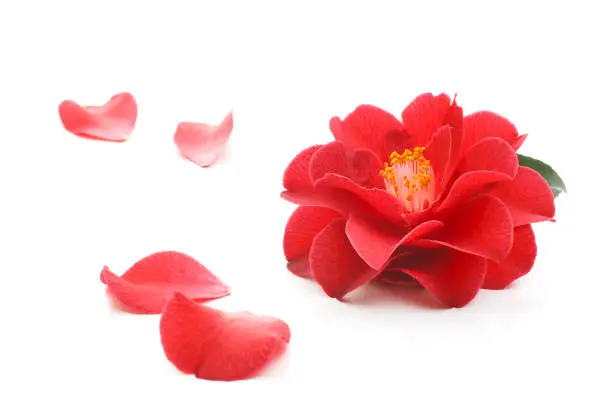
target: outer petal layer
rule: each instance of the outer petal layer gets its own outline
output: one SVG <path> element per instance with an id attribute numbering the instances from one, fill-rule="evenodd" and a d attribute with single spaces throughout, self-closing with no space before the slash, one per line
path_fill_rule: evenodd
<path id="1" fill-rule="evenodd" d="M 329 297 L 341 299 L 348 293 L 369 282 L 377 276 L 378 272 L 367 265 L 357 254 L 351 245 L 345 233 L 345 227 L 346 221 L 341 219 L 333 221 L 318 234 L 313 241 L 310 256 L 310 265 L 313 276 Z"/>
<path id="2" fill-rule="evenodd" d="M 230 112 L 220 125 L 214 126 L 202 123 L 188 122 L 182 122 L 178 124 L 174 137 L 174 142 L 182 156 L 200 166 L 206 167 L 211 165 L 223 155 L 228 140 L 231 134 L 233 127 L 233 114 Z"/>
<path id="3" fill-rule="evenodd" d="M 457 250 L 500 262 L 506 257 L 512 246 L 513 234 L 512 219 L 508 210 L 501 200 L 491 196 L 483 195 L 467 202 L 452 212 L 444 222 L 444 227 L 430 236 L 418 241 L 428 246 L 432 243 L 443 245 Z"/>
<path id="4" fill-rule="evenodd" d="M 160 322 L 160 330 L 162 346 L 169 361 L 185 374 L 193 374 L 202 379 L 224 381 L 242 380 L 253 377 L 283 353 L 290 338 L 290 330 L 286 323 L 279 319 L 259 316 L 247 312 L 235 313 L 225 313 L 215 309 L 197 304 L 180 294 L 176 294 L 163 311 Z"/>
<path id="5" fill-rule="evenodd" d="M 137 116 L 137 106 L 134 97 L 128 93 L 121 93 L 112 97 L 105 105 L 99 106 L 80 106 L 76 102 L 68 100 L 62 102 L 59 107 L 59 112 L 60 118 L 66 130 L 78 136 L 95 139 L 120 142 L 127 140 L 133 131 Z"/>
<path id="6" fill-rule="evenodd" d="M 555 214 L 555 207 L 553 194 L 545 179 L 536 171 L 519 165 L 517 174 L 514 180 L 497 184 L 489 193 L 501 199 L 508 208 L 513 219 L 513 222 L 515 227 L 536 222 L 551 220 Z"/>
<path id="7" fill-rule="evenodd" d="M 501 263 L 497 263 L 489 261 L 487 268 L 487 274 L 482 287 L 486 289 L 504 289 L 515 280 L 527 274 L 533 266 L 537 255 L 537 248 L 535 240 L 535 236 L 531 225 L 525 225 L 514 229 L 514 241 L 513 246 L 509 254 Z"/>
<path id="8" fill-rule="evenodd" d="M 307 191 L 312 190 L 313 186 L 310 176 L 309 171 L 310 162 L 313 156 L 323 145 L 314 145 L 302 151 L 292 160 L 286 169 L 283 178 L 283 186 L 290 191 Z"/>
<path id="9" fill-rule="evenodd" d="M 108 293 L 121 309 L 132 313 L 147 314 L 160 314 L 166 303 L 175 293 L 179 292 L 192 299 L 199 301 L 211 300 L 229 295 L 230 289 L 198 261 L 180 252 L 167 251 L 156 253 L 144 258 L 136 263 L 124 274 L 120 277 L 111 272 L 108 267 L 104 267 L 100 276 L 101 281 L 108 286 Z"/>
<path id="10" fill-rule="evenodd" d="M 487 111 L 481 111 L 465 116 L 463 120 L 463 130 L 464 134 L 463 145 L 463 150 L 466 151 L 473 145 L 483 139 L 490 137 L 501 138 L 517 149 L 522 143 L 525 137 L 519 137 L 516 127 L 507 119 L 495 113 Z"/>
<path id="11" fill-rule="evenodd" d="M 377 107 L 370 105 L 360 105 L 343 120 L 337 117 L 333 117 L 330 121 L 330 128 L 336 140 L 341 142 L 350 150 L 365 148 L 371 150 L 377 154 L 380 160 L 386 160 L 387 156 L 386 147 L 386 135 L 392 132 L 402 131 L 404 127 L 399 120 L 389 113 Z"/>
<path id="12" fill-rule="evenodd" d="M 438 248 L 429 250 L 418 251 L 394 262 L 390 270 L 396 270 L 404 272 L 412 277 L 441 301 L 450 307 L 463 307 L 475 297 L 481 286 L 486 273 L 486 259 L 445 248 Z"/>
<path id="13" fill-rule="evenodd" d="M 412 242 L 429 234 L 443 227 L 443 223 L 436 220 L 430 220 L 418 225 L 408 232 L 395 231 L 384 227 L 380 224 L 354 215 L 352 215 L 347 222 L 346 231 L 348 237 L 353 247 L 362 259 L 368 263 L 370 267 L 377 270 L 381 270 L 388 261 L 394 252 L 402 245 L 408 245 Z"/>
<path id="14" fill-rule="evenodd" d="M 285 256 L 288 262 L 288 269 L 295 274 L 301 277 L 310 277 L 309 264 L 308 258 L 313 239 L 332 221 L 340 216 L 338 213 L 330 209 L 322 207 L 298 207 L 290 217 L 287 223 L 284 236 L 283 244 Z"/>

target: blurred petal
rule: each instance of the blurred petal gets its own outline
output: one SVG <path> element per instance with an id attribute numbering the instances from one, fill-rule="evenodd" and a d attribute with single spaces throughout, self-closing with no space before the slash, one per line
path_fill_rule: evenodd
<path id="1" fill-rule="evenodd" d="M 283 354 L 291 336 L 289 327 L 282 320 L 270 317 L 258 316 L 248 312 L 228 313 L 194 303 L 181 294 L 176 294 L 163 311 L 160 322 L 161 341 L 165 354 L 169 361 L 185 374 L 192 374 L 201 379 L 224 381 L 242 380 L 256 376 L 271 362 Z"/>
<path id="2" fill-rule="evenodd" d="M 128 93 L 121 93 L 112 97 L 105 105 L 99 106 L 80 106 L 76 102 L 68 100 L 62 102 L 59 107 L 59 112 L 60 118 L 66 130 L 78 136 L 95 139 L 119 142 L 127 140 L 133 131 L 137 116 L 137 106 L 134 97 Z"/>
<path id="3" fill-rule="evenodd" d="M 109 294 L 121 309 L 132 313 L 147 314 L 159 314 L 167 302 L 175 293 L 179 292 L 192 299 L 199 301 L 205 301 L 227 296 L 230 292 L 229 287 L 212 274 L 205 266 L 189 256 L 179 252 L 168 251 L 155 253 L 142 259 L 136 263 L 120 277 L 111 272 L 106 266 L 100 274 L 101 281 L 108 286 L 107 290 Z"/>
<path id="4" fill-rule="evenodd" d="M 174 142 L 182 156 L 200 166 L 205 167 L 210 166 L 224 154 L 227 143 L 233 128 L 233 114 L 230 112 L 226 117 L 221 124 L 215 126 L 202 123 L 188 122 L 182 122 L 178 124 L 174 137 Z"/>

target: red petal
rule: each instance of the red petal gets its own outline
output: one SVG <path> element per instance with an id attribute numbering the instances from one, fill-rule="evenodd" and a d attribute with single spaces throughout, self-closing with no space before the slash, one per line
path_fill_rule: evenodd
<path id="1" fill-rule="evenodd" d="M 330 128 L 336 140 L 341 142 L 350 150 L 365 148 L 373 151 L 382 160 L 386 160 L 387 156 L 386 147 L 386 135 L 391 132 L 402 130 L 404 127 L 393 115 L 377 107 L 369 105 L 360 105 L 343 120 L 341 120 L 337 117 L 333 117 L 330 121 Z"/>
<path id="2" fill-rule="evenodd" d="M 345 229 L 346 221 L 338 219 L 332 222 L 319 233 L 313 241 L 310 253 L 310 264 L 313 277 L 330 297 L 341 299 L 348 293 L 369 282 L 377 276 L 378 272 L 367 265 L 357 254 L 346 236 Z"/>
<path id="3" fill-rule="evenodd" d="M 497 261 L 503 260 L 508 254 L 512 246 L 513 234 L 512 219 L 508 210 L 502 201 L 492 196 L 484 195 L 467 202 L 448 215 L 444 222 L 444 227 L 430 236 L 418 242 L 437 243 L 457 250 Z"/>
<path id="4" fill-rule="evenodd" d="M 328 208 L 316 207 L 298 207 L 293 213 L 289 219 L 286 226 L 283 243 L 285 256 L 288 262 L 288 269 L 294 273 L 301 277 L 309 277 L 310 274 L 309 269 L 308 257 L 314 237 L 333 220 L 341 216 L 336 212 Z"/>
<path id="5" fill-rule="evenodd" d="M 436 131 L 429 144 L 426 148 L 424 154 L 431 163 L 431 166 L 435 175 L 436 185 L 436 191 L 443 191 L 448 167 L 451 157 L 452 137 L 451 128 L 448 126 L 443 126 Z"/>
<path id="6" fill-rule="evenodd" d="M 439 229 L 445 224 L 436 220 L 431 220 L 418 225 L 407 233 L 404 231 L 395 231 L 385 227 L 381 224 L 358 216 L 352 215 L 347 222 L 346 233 L 354 249 L 367 264 L 374 269 L 381 270 L 388 261 L 393 253 L 402 245 L 406 245 Z"/>
<path id="7" fill-rule="evenodd" d="M 450 307 L 462 307 L 469 303 L 477 294 L 482 284 L 486 271 L 486 261 L 482 258 L 444 248 L 444 249 L 437 248 L 413 253 L 398 261 L 393 270 L 399 270 L 411 276 L 441 301 Z"/>
<path id="8" fill-rule="evenodd" d="M 504 289 L 514 281 L 519 278 L 527 274 L 533 266 L 537 255 L 537 248 L 533 231 L 531 225 L 525 225 L 514 229 L 514 240 L 512 249 L 506 258 L 500 263 L 488 261 L 487 273 L 482 287 L 486 289 Z"/>
<path id="9" fill-rule="evenodd" d="M 488 187 L 496 183 L 510 181 L 511 177 L 504 173 L 495 172 L 486 170 L 466 172 L 457 178 L 452 185 L 447 195 L 440 203 L 435 205 L 433 209 L 434 213 L 440 214 L 445 213 L 463 201 L 469 199 Z"/>
<path id="10" fill-rule="evenodd" d="M 288 190 L 296 191 L 309 190 L 313 188 L 309 173 L 310 162 L 313 156 L 323 145 L 314 145 L 300 152 L 290 163 L 284 173 L 283 182 L 284 187 Z"/>
<path id="11" fill-rule="evenodd" d="M 358 184 L 366 188 L 370 188 L 385 189 L 384 179 L 380 175 L 383 164 L 375 153 L 367 149 L 358 149 L 353 152 L 352 159 L 352 174 L 351 178 Z"/>
<path id="12" fill-rule="evenodd" d="M 327 174 L 336 174 L 351 178 L 351 170 L 345 149 L 341 142 L 332 142 L 323 146 L 314 153 L 310 162 L 309 172 L 311 180 L 314 183 Z"/>
<path id="13" fill-rule="evenodd" d="M 406 127 L 406 131 L 412 138 L 413 145 L 418 146 L 426 146 L 437 129 L 446 124 L 451 103 L 449 96 L 445 94 L 434 96 L 430 93 L 425 93 L 417 97 L 406 107 L 402 113 L 402 120 Z"/>
<path id="14" fill-rule="evenodd" d="M 76 102 L 68 100 L 62 102 L 59 107 L 59 114 L 65 129 L 74 134 L 81 137 L 120 142 L 128 139 L 134 128 L 137 116 L 137 106 L 134 97 L 128 93 L 121 93 L 112 97 L 105 105 L 99 106 L 80 106 Z"/>
<path id="15" fill-rule="evenodd" d="M 334 174 L 328 174 L 316 182 L 315 187 L 329 190 L 331 196 L 336 202 L 333 208 L 344 214 L 355 212 L 362 214 L 374 214 L 382 217 L 386 220 L 392 223 L 405 223 L 405 209 L 396 198 L 385 191 L 380 189 L 369 189 L 359 186 L 353 181 L 345 177 Z M 339 194 L 333 191 L 334 189 L 340 192 L 346 192 L 350 193 L 348 196 Z"/>
<path id="16" fill-rule="evenodd" d="M 367 188 L 384 188 L 384 183 L 382 178 L 379 173 L 383 165 L 373 151 L 366 149 L 358 149 L 347 153 L 344 146 L 339 142 L 332 142 L 323 146 L 314 153 L 310 161 L 309 171 L 312 182 L 314 183 L 328 174 L 336 174 L 349 178 L 358 184 Z"/>
<path id="17" fill-rule="evenodd" d="M 385 139 L 385 154 L 384 161 L 394 152 L 402 153 L 406 149 L 410 148 L 414 146 L 413 139 L 406 131 L 405 128 L 401 130 L 395 130 L 390 132 L 386 134 Z"/>
<path id="18" fill-rule="evenodd" d="M 458 174 L 466 173 L 471 171 L 486 170 L 507 174 L 512 179 L 515 177 L 519 167 L 517 155 L 510 145 L 502 139 L 498 138 L 485 138 L 476 143 L 467 150 L 460 162 L 456 170 Z"/>
<path id="19" fill-rule="evenodd" d="M 185 374 L 192 374 L 201 379 L 224 381 L 242 380 L 256 376 L 272 361 L 282 355 L 291 336 L 289 326 L 280 319 L 258 316 L 248 312 L 228 313 L 194 303 L 181 294 L 176 294 L 163 311 L 160 322 L 161 341 L 165 354 L 169 361 Z"/>
<path id="20" fill-rule="evenodd" d="M 500 198 L 508 208 L 512 216 L 515 227 L 535 222 L 551 220 L 555 214 L 554 196 L 550 188 L 544 178 L 537 172 L 529 168 L 520 166 L 515 179 L 511 181 L 500 183 L 491 190 L 490 194 Z"/>
<path id="21" fill-rule="evenodd" d="M 223 155 L 228 140 L 231 134 L 233 127 L 233 115 L 231 111 L 225 118 L 221 124 L 215 126 L 202 123 L 186 122 L 182 122 L 178 124 L 174 137 L 174 142 L 182 156 L 200 166 L 206 167 L 211 165 Z"/>
<path id="22" fill-rule="evenodd" d="M 501 138 L 511 145 L 516 144 L 520 144 L 517 140 L 519 137 L 516 127 L 507 119 L 495 113 L 486 111 L 480 111 L 464 117 L 463 122 L 463 151 L 467 151 L 471 146 L 483 139 L 491 137 Z"/>
<path id="23" fill-rule="evenodd" d="M 161 313 L 166 303 L 177 291 L 196 301 L 205 301 L 227 296 L 230 292 L 229 287 L 222 282 L 200 263 L 189 256 L 179 252 L 169 251 L 165 252 L 159 252 L 146 257 L 137 262 L 120 277 L 111 272 L 108 268 L 104 267 L 100 277 L 101 281 L 108 286 L 108 293 L 118 304 L 121 308 L 132 313 L 151 314 Z"/>

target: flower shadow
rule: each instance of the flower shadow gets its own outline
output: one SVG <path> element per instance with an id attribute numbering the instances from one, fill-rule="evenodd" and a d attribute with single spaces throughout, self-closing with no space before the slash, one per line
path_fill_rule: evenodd
<path id="1" fill-rule="evenodd" d="M 382 306 L 392 304 L 402 304 L 407 306 L 433 310 L 448 309 L 448 307 L 438 300 L 425 289 L 416 285 L 404 286 L 392 285 L 379 282 L 369 284 L 345 298 L 344 302 L 348 304 L 359 306 L 374 306 L 378 305 Z"/>

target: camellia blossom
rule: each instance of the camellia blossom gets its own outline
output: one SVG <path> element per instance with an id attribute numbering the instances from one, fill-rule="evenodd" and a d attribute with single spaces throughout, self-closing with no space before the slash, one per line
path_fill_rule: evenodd
<path id="1" fill-rule="evenodd" d="M 360 105 L 343 120 L 337 117 L 331 118 L 330 127 L 335 140 L 325 145 L 314 145 L 300 152 L 289 165 L 284 175 L 282 198 L 299 205 L 288 221 L 284 238 L 284 248 L 289 270 L 300 277 L 313 278 L 330 297 L 339 298 L 374 279 L 396 284 L 416 284 L 424 287 L 449 307 L 461 307 L 471 301 L 480 289 L 502 289 L 531 270 L 537 250 L 531 223 L 553 219 L 555 211 L 553 194 L 545 179 L 536 171 L 519 165 L 516 151 L 525 139 L 510 121 L 492 112 L 479 112 L 464 116 L 461 108 L 445 94 L 435 96 L 429 93 L 418 96 L 403 110 L 401 121 L 386 111 L 370 105 Z"/>
<path id="2" fill-rule="evenodd" d="M 290 339 L 291 335 L 288 325 L 280 319 L 258 316 L 248 312 L 229 313 L 195 303 L 181 294 L 176 294 L 163 311 L 160 323 L 161 342 L 168 360 L 184 373 L 192 374 L 201 379 L 224 381 L 242 380 L 255 376 L 273 361 L 283 354 Z"/>
<path id="3" fill-rule="evenodd" d="M 134 97 L 128 93 L 121 93 L 112 97 L 105 105 L 99 106 L 81 106 L 75 102 L 70 100 L 63 101 L 59 107 L 60 118 L 66 130 L 78 136 L 86 138 L 120 142 L 127 140 L 132 133 L 134 128 L 137 116 L 137 106 Z"/>
<path id="4" fill-rule="evenodd" d="M 157 314 L 161 313 L 166 304 L 177 292 L 183 294 L 189 298 L 201 302 L 220 298 L 230 294 L 230 289 L 197 260 L 183 253 L 172 251 L 165 251 L 152 254 L 138 261 L 120 277 L 111 272 L 109 268 L 105 266 L 101 272 L 100 279 L 107 287 L 108 294 L 114 301 L 119 308 L 125 311 L 142 314 Z"/>
<path id="5" fill-rule="evenodd" d="M 178 124 L 174 137 L 174 142 L 182 156 L 202 167 L 208 167 L 218 160 L 224 153 L 230 136 L 233 129 L 233 114 L 231 111 L 220 124 L 215 126 L 202 123 L 188 122 L 182 122 Z"/>

